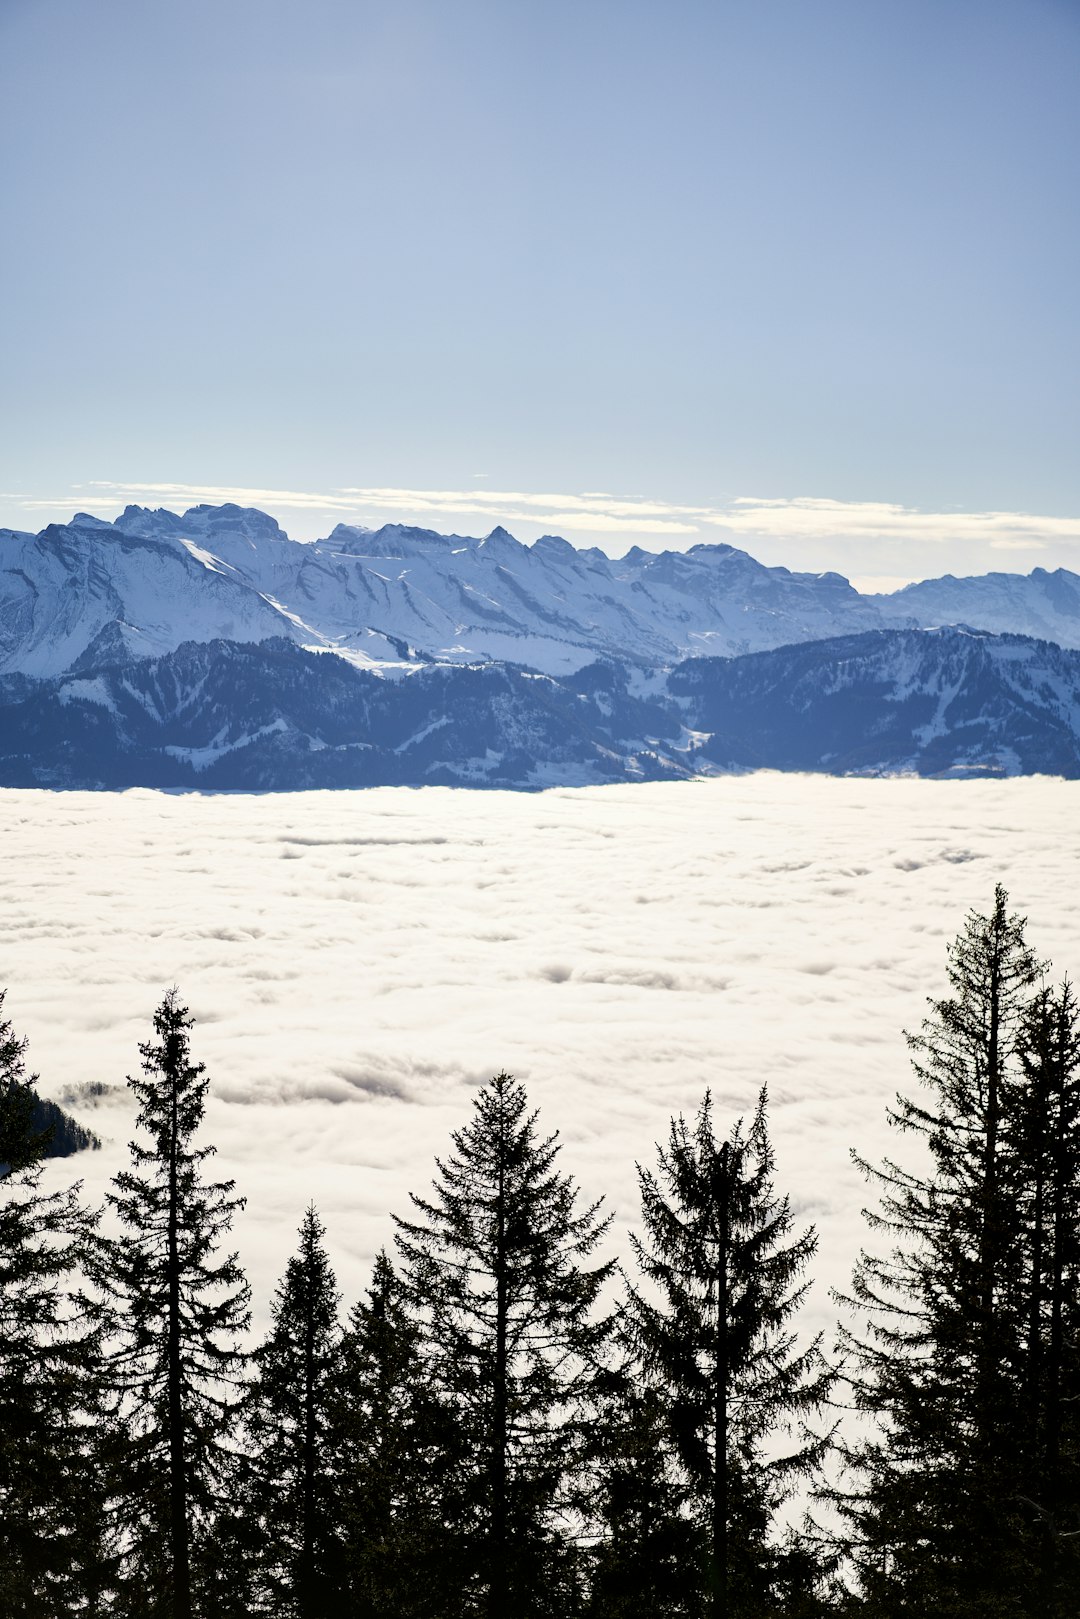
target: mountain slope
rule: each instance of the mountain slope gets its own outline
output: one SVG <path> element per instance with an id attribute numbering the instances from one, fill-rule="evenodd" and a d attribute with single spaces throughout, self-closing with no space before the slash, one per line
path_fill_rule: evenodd
<path id="1" fill-rule="evenodd" d="M 17 675 L 0 678 L 0 786 L 113 787 L 138 786 L 257 790 L 433 783 L 524 788 L 657 778 L 762 767 L 835 773 L 1002 774 L 1045 773 L 1080 778 L 1080 653 L 1033 640 L 950 631 L 881 631 L 726 659 L 691 659 L 668 671 L 647 671 L 606 660 L 560 678 L 505 665 L 413 665 L 391 680 L 277 639 L 261 643 L 189 643 L 156 659 L 141 659 L 104 637 L 75 673 L 44 681 Z"/>
<path id="2" fill-rule="evenodd" d="M 1062 568 L 1051 572 L 1037 567 L 1027 576 L 997 572 L 962 579 L 950 575 L 914 583 L 892 594 L 869 597 L 886 616 L 896 620 L 909 619 L 923 627 L 960 622 L 997 633 L 1024 634 L 1072 647 L 1080 646 L 1080 576 Z"/>
<path id="3" fill-rule="evenodd" d="M 66 670 L 106 628 L 111 628 L 133 652 L 149 656 L 171 649 L 192 634 L 253 641 L 297 631 L 289 618 L 229 567 L 216 562 L 191 535 L 170 528 L 145 534 L 80 514 L 68 525 L 50 525 L 37 536 L 0 531 L 0 669 L 47 676 Z"/>
<path id="4" fill-rule="evenodd" d="M 83 515 L 34 535 L 0 532 L 0 672 L 56 675 L 65 672 L 110 625 L 132 651 L 151 656 L 174 650 L 184 639 L 254 641 L 275 636 L 340 653 L 361 665 L 430 660 L 445 662 L 509 661 L 550 672 L 570 672 L 603 655 L 652 666 L 697 654 L 731 654 L 880 626 L 882 614 L 837 574 L 801 574 L 761 565 L 734 547 L 700 545 L 683 554 L 634 551 L 617 561 L 549 535 L 526 546 L 500 528 L 480 540 L 391 524 L 375 532 L 340 525 L 325 541 L 293 543 L 266 514 L 233 506 L 201 506 L 182 515 L 130 506 L 113 524 Z"/>
<path id="5" fill-rule="evenodd" d="M 884 631 L 724 661 L 699 659 L 672 670 L 666 689 L 693 713 L 695 726 L 707 734 L 701 756 L 713 764 L 846 773 L 913 772 L 920 774 L 1080 774 L 1080 652 L 1025 638 L 951 629 L 938 631 Z"/>

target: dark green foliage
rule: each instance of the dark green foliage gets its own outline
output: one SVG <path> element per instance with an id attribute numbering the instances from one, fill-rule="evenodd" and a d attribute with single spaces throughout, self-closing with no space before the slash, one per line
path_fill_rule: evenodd
<path id="1" fill-rule="evenodd" d="M 1043 987 L 1028 1006 L 1017 1046 L 1023 1077 L 1015 1098 L 1015 1158 L 1024 1173 L 1015 1175 L 1017 1208 L 1024 1222 L 1025 1262 L 1015 1294 L 1016 1334 L 1020 1341 L 1020 1416 L 1022 1427 L 1020 1505 L 1027 1532 L 1025 1551 L 1038 1610 L 1043 1615 L 1066 1615 L 1074 1610 L 1080 1590 L 1080 1008 L 1068 982 L 1057 990 Z"/>
<path id="2" fill-rule="evenodd" d="M 890 1251 L 862 1255 L 848 1302 L 860 1320 L 845 1334 L 856 1403 L 875 1420 L 875 1435 L 850 1449 L 851 1485 L 835 1497 L 845 1517 L 851 1557 L 871 1613 L 933 1612 L 954 1619 L 1075 1614 L 1080 1565 L 1075 1543 L 1062 1537 L 1077 1524 L 1075 1478 L 1062 1445 L 1068 1424 L 1060 1392 L 1077 1373 L 1076 1338 L 1069 1345 L 1066 1317 L 1077 1324 L 1078 1119 L 1076 1009 L 1070 991 L 1036 990 L 1040 968 L 999 885 L 990 915 L 971 914 L 948 956 L 949 997 L 933 1003 L 920 1035 L 909 1037 L 921 1099 L 898 1098 L 890 1122 L 923 1143 L 923 1167 L 861 1165 L 880 1191 L 880 1205 L 867 1219 Z"/>
<path id="3" fill-rule="evenodd" d="M 439 1168 L 431 1200 L 413 1199 L 417 1216 L 397 1224 L 409 1295 L 422 1325 L 422 1370 L 449 1407 L 471 1454 L 458 1471 L 459 1515 L 465 1558 L 459 1611 L 506 1619 L 570 1614 L 578 1600 L 579 1562 L 572 1532 L 579 1504 L 574 1495 L 586 1408 L 608 1324 L 596 1314 L 598 1296 L 613 1267 L 586 1265 L 606 1228 L 597 1204 L 578 1211 L 576 1186 L 556 1171 L 557 1137 L 538 1139 L 523 1087 L 501 1073 L 475 1099 L 472 1123 L 452 1136 L 454 1152 Z"/>
<path id="4" fill-rule="evenodd" d="M 101 1143 L 96 1134 L 80 1123 L 55 1103 L 38 1097 L 35 1101 L 33 1116 L 33 1126 L 36 1131 L 47 1135 L 46 1157 L 67 1157 L 84 1150 L 100 1150 Z"/>
<path id="5" fill-rule="evenodd" d="M 467 1575 L 467 1523 L 462 1523 L 460 1473 L 466 1459 L 463 1436 L 452 1409 L 424 1375 L 420 1332 L 392 1263 L 383 1251 L 376 1259 L 371 1286 L 352 1311 L 342 1345 L 338 1419 L 342 1446 L 342 1530 L 346 1548 L 349 1613 L 360 1619 L 437 1619 L 456 1610 Z"/>
<path id="6" fill-rule="evenodd" d="M 817 1338 L 800 1351 L 791 1323 L 807 1289 L 800 1279 L 816 1248 L 813 1230 L 794 1237 L 788 1199 L 775 1194 L 764 1090 L 748 1130 L 740 1119 L 722 1145 L 715 1138 L 708 1095 L 692 1128 L 682 1117 L 672 1121 L 668 1145 L 658 1150 L 658 1172 L 639 1169 L 645 1239 L 632 1239 L 644 1285 L 629 1291 L 626 1327 L 645 1383 L 654 1390 L 662 1418 L 665 1453 L 696 1531 L 698 1557 L 682 1566 L 686 1612 L 743 1618 L 778 1613 L 800 1587 L 811 1599 L 818 1574 L 808 1550 L 796 1541 L 779 1542 L 776 1517 L 797 1483 L 815 1474 L 826 1444 L 807 1430 L 805 1421 L 825 1403 L 831 1382 Z M 795 1448 L 777 1449 L 777 1436 L 796 1436 Z"/>
<path id="7" fill-rule="evenodd" d="M 699 1611 L 694 1573 L 702 1561 L 701 1531 L 687 1512 L 687 1490 L 671 1460 L 665 1403 L 657 1390 L 625 1370 L 610 1379 L 598 1406 L 594 1445 L 592 1514 L 596 1529 L 587 1619 L 635 1619 L 646 1613 L 653 1619 L 693 1619 Z"/>
<path id="8" fill-rule="evenodd" d="M 38 1095 L 35 1080 L 26 1078 L 22 1056 L 27 1042 L 18 1040 L 12 1032 L 10 1022 L 0 1020 L 0 1176 L 7 1167 L 19 1169 L 46 1157 L 66 1157 L 82 1150 L 100 1148 L 100 1140 L 94 1133 L 79 1123 L 55 1103 Z M 6 992 L 0 990 L 0 1013 Z"/>
<path id="9" fill-rule="evenodd" d="M 308 1209 L 300 1228 L 299 1252 L 290 1260 L 271 1304 L 272 1330 L 255 1356 L 255 1376 L 246 1405 L 245 1422 L 251 1456 L 248 1506 L 257 1543 L 254 1611 L 300 1619 L 327 1619 L 341 1612 L 342 1576 L 340 1446 L 335 1420 L 341 1364 L 336 1285 L 324 1244 L 325 1231 L 313 1206 Z"/>
<path id="10" fill-rule="evenodd" d="M 49 1140 L 34 1125 L 36 1092 L 24 1069 L 26 1041 L 15 1038 L 10 1022 L 0 1017 L 0 1154 L 6 1169 L 0 1173 L 0 1608 L 6 1619 L 53 1619 L 53 1615 L 93 1613 L 108 1576 L 102 1545 L 103 1528 L 93 1470 L 93 1426 L 98 1414 L 98 1336 L 79 1294 L 78 1270 L 94 1221 L 79 1205 L 77 1189 L 48 1193 L 41 1189 L 42 1162 Z"/>
<path id="11" fill-rule="evenodd" d="M 139 1105 L 138 1124 L 148 1141 L 131 1142 L 132 1168 L 118 1175 L 107 1198 L 121 1231 L 99 1250 L 95 1270 L 112 1313 L 110 1376 L 116 1399 L 111 1423 L 116 1437 L 112 1480 L 125 1573 L 118 1611 L 145 1619 L 191 1619 L 211 1582 L 217 1556 L 213 1540 L 215 1515 L 235 1485 L 234 1432 L 238 1383 L 246 1362 L 238 1341 L 248 1322 L 248 1290 L 234 1255 L 219 1252 L 241 1200 L 233 1196 L 233 1184 L 204 1181 L 202 1168 L 214 1149 L 192 1144 L 203 1117 L 208 1082 L 202 1065 L 190 1061 L 189 1032 L 193 1020 L 172 990 L 154 1013 L 154 1039 L 140 1046 L 143 1074 L 128 1081 Z"/>
<path id="12" fill-rule="evenodd" d="M 49 1146 L 48 1131 L 37 1122 L 35 1111 L 38 1101 L 35 1085 L 35 1076 L 28 1078 L 25 1069 L 25 1052 L 28 1041 L 15 1036 L 10 1020 L 1 1018 L 6 992 L 0 989 L 0 1176 L 10 1172 L 18 1173 L 33 1167 L 46 1156 Z"/>

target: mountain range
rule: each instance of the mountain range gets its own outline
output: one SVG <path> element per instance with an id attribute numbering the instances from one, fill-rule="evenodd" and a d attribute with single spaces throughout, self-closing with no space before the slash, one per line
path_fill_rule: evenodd
<path id="1" fill-rule="evenodd" d="M 928 580 L 887 596 L 862 596 L 841 576 L 767 567 L 727 544 L 612 559 L 551 535 L 525 546 L 500 528 L 480 540 L 394 525 L 373 531 L 340 524 L 327 539 L 301 545 L 259 510 L 200 506 L 182 515 L 130 506 L 113 524 L 83 514 L 35 535 L 0 530 L 0 784 L 63 787 L 153 786 L 257 789 L 434 782 L 513 787 L 666 777 L 757 767 L 871 773 L 1080 775 L 1080 576 L 1065 571 Z"/>
<path id="2" fill-rule="evenodd" d="M 569 673 L 601 656 L 648 667 L 706 655 L 730 656 L 875 629 L 933 627 L 956 622 L 999 633 L 1020 633 L 1080 648 L 1080 576 L 1064 570 L 927 580 L 891 595 L 863 596 L 838 573 L 800 573 L 764 565 L 729 544 L 695 545 L 685 552 L 632 550 L 618 560 L 551 535 L 525 546 L 500 527 L 480 540 L 394 524 L 373 530 L 339 524 L 325 540 L 293 542 L 265 512 L 228 505 L 196 507 L 182 515 L 130 506 L 112 524 L 84 514 L 35 534 L 0 530 L 0 673 L 64 674 L 107 628 L 135 655 L 154 656 L 175 650 L 184 640 L 255 642 L 274 637 L 341 655 L 366 668 L 422 661 L 450 663 L 513 662 L 545 673 Z"/>

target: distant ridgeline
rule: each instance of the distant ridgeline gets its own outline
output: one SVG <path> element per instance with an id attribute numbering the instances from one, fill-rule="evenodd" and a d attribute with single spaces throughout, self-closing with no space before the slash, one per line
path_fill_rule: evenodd
<path id="1" fill-rule="evenodd" d="M 78 1152 L 89 1149 L 96 1150 L 101 1148 L 101 1139 L 51 1100 L 36 1097 L 32 1118 L 32 1128 L 35 1135 L 48 1131 L 49 1137 L 44 1156 L 57 1158 L 71 1156 Z"/>
<path id="2" fill-rule="evenodd" d="M 522 788 L 658 779 L 759 768 L 853 774 L 1080 776 L 1080 577 L 1064 570 L 925 581 L 887 596 L 862 595 L 840 576 L 766 567 L 730 545 L 696 545 L 684 553 L 632 551 L 618 560 L 550 536 L 524 546 L 501 528 L 481 540 L 395 525 L 375 531 L 341 525 L 325 540 L 299 545 L 262 512 L 223 505 L 176 514 L 131 507 L 113 524 L 83 515 L 35 535 L 0 531 L 0 786 L 257 790 L 428 784 Z"/>
<path id="3" fill-rule="evenodd" d="M 41 1097 L 31 1088 L 32 1106 L 28 1116 L 28 1135 L 35 1143 L 35 1152 L 38 1158 L 66 1158 L 86 1150 L 98 1150 L 101 1146 L 100 1138 L 53 1101 Z M 4 1148 L 0 1144 L 0 1181 L 10 1173 L 10 1163 L 6 1160 Z M 0 1050 L 0 1081 L 3 1077 L 5 1056 L 11 1055 Z M 0 1091 L 0 1113 L 4 1107 L 5 1095 Z M 6 1139 L 0 1120 L 0 1140 Z M 43 1150 L 41 1144 L 42 1136 L 46 1137 Z"/>
<path id="4" fill-rule="evenodd" d="M 249 791 L 437 785 L 525 789 L 667 779 L 764 768 L 840 775 L 1003 776 L 1038 774 L 1080 778 L 1080 651 L 1016 636 L 994 636 L 955 628 L 941 631 L 877 631 L 728 658 L 697 658 L 651 672 L 606 659 L 564 676 L 544 675 L 512 664 L 424 665 L 393 679 L 284 641 L 187 643 L 163 656 L 141 660 L 124 651 L 92 649 L 69 675 L 44 679 L 0 675 L 0 786 L 99 789 L 143 787 Z"/>

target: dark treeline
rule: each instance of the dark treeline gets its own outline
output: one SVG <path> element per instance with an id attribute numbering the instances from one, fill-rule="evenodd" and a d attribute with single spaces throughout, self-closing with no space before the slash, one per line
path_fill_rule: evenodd
<path id="1" fill-rule="evenodd" d="M 191 1017 L 174 991 L 159 1005 L 132 1089 L 139 1113 L 129 1167 L 112 1182 L 105 1220 L 73 1192 L 47 1190 L 44 1132 L 22 1040 L 0 1020 L 0 1619 L 236 1619 L 273 1614 L 298 1619 L 818 1619 L 822 1616 L 1073 1619 L 1080 1608 L 1080 1012 L 1070 984 L 1052 985 L 999 887 L 989 915 L 971 914 L 948 954 L 948 986 L 910 1042 L 916 1086 L 889 1113 L 905 1151 L 879 1164 L 858 1160 L 874 1192 L 867 1238 L 830 1345 L 798 1325 L 817 1245 L 777 1185 L 764 1088 L 749 1116 L 718 1132 L 709 1095 L 639 1169 L 641 1218 L 623 1269 L 602 1258 L 610 1215 L 582 1197 L 519 1084 L 503 1072 L 480 1091 L 424 1193 L 397 1217 L 395 1252 L 378 1254 L 366 1293 L 344 1311 L 317 1209 L 308 1208 L 272 1301 L 266 1340 L 249 1348 L 249 1291 L 229 1241 L 239 1197 L 200 1138 L 208 1079 L 190 1050 Z"/>

